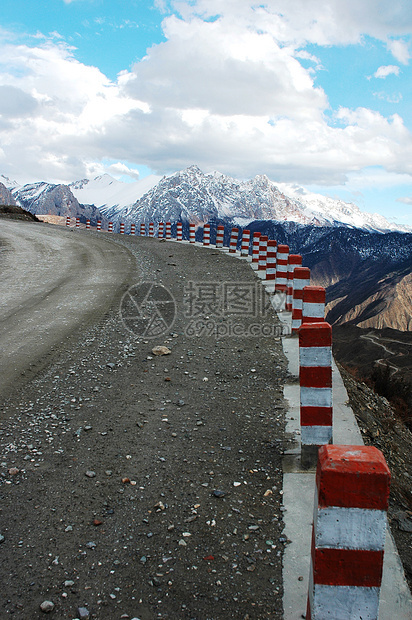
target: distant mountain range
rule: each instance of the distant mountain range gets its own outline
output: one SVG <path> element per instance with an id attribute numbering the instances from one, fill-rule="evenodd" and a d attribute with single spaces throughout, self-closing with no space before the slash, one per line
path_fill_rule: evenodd
<path id="1" fill-rule="evenodd" d="M 257 230 L 282 243 L 288 243 L 292 252 L 302 254 L 305 265 L 311 268 L 312 282 L 327 288 L 327 319 L 335 325 L 346 323 L 366 327 L 412 330 L 412 229 L 391 224 L 383 217 L 362 212 L 354 205 L 315 194 L 296 186 L 291 187 L 288 196 L 265 176 L 258 176 L 251 180 L 242 182 L 218 173 L 205 174 L 195 165 L 173 175 L 161 178 L 153 176 L 134 183 L 122 183 L 105 174 L 90 181 L 86 179 L 66 185 L 55 185 L 42 182 L 21 186 L 0 175 L 0 203 L 7 200 L 37 215 L 51 215 L 79 217 L 84 223 L 87 217 L 94 224 L 100 219 L 105 229 L 110 220 L 118 231 L 120 222 L 131 223 L 170 221 L 174 223 L 182 221 L 186 230 L 189 222 L 194 222 L 201 228 L 205 222 L 211 222 L 211 239 L 213 243 L 217 223 L 224 224 L 226 244 L 232 225 Z"/>
<path id="2" fill-rule="evenodd" d="M 0 181 L 10 192 L 19 205 L 35 214 L 83 216 L 93 220 L 101 215 L 103 220 L 110 220 L 114 223 L 171 221 L 195 222 L 200 225 L 212 219 L 236 223 L 243 226 L 255 220 L 289 221 L 307 225 L 324 226 L 346 226 L 381 232 L 396 230 L 407 232 L 408 228 L 395 225 L 379 215 L 362 212 L 353 204 L 311 193 L 299 186 L 290 186 L 291 195 L 287 195 L 263 174 L 243 182 L 217 172 L 205 174 L 195 165 L 167 177 L 151 176 L 133 183 L 122 183 L 105 174 L 92 180 L 85 179 L 66 185 L 55 185 L 42 182 L 21 186 L 0 175 Z"/>

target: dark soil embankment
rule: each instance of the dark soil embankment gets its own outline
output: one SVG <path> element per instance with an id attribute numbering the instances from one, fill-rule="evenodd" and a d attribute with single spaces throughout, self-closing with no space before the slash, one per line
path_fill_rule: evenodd
<path id="1" fill-rule="evenodd" d="M 10 205 L 0 205 L 0 218 L 14 219 L 21 220 L 30 221 L 34 221 L 39 222 L 40 220 L 33 214 L 25 210 L 18 206 Z"/>

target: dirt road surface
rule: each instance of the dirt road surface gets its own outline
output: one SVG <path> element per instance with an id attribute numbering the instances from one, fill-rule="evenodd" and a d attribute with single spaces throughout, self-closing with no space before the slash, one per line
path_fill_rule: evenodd
<path id="1" fill-rule="evenodd" d="M 1 568 L 0 617 L 30 620 L 46 616 L 39 606 L 49 600 L 50 618 L 141 619 L 206 620 L 282 618 L 282 552 L 287 541 L 283 535 L 281 457 L 284 446 L 283 387 L 287 366 L 276 330 L 278 323 L 249 265 L 216 251 L 153 239 L 79 231 L 70 232 L 37 225 L 50 240 L 27 238 L 31 225 L 18 223 L 19 231 L 9 228 L 3 272 L 8 280 L 26 281 L 24 294 L 7 297 L 2 314 L 16 335 L 39 327 L 43 345 L 34 357 L 18 355 L 12 375 L 19 377 L 0 404 L 0 558 Z M 149 283 L 146 298 L 139 287 L 126 296 L 120 315 L 119 292 L 128 284 Z M 171 353 L 157 356 L 151 350 L 156 346 L 166 346 Z M 44 339 L 52 327 L 57 330 L 48 344 Z M 162 285 L 169 290 L 170 300 L 161 297 Z M 23 251 L 29 260 L 25 267 L 20 264 Z M 118 261 L 134 269 L 118 269 Z M 148 324 L 160 335 L 152 338 Z M 21 376 L 33 362 L 32 373 Z M 23 240 L 16 244 L 13 238 L 16 233 Z M 174 323 L 169 312 L 175 307 Z"/>
<path id="2" fill-rule="evenodd" d="M 130 254 L 117 245 L 91 235 L 87 237 L 77 234 L 71 229 L 1 219 L 0 224 L 0 270 L 1 284 L 0 307 L 0 350 L 6 353 L 0 357 L 0 394 L 22 374 L 46 361 L 48 353 L 68 336 L 107 310 L 129 282 L 134 265 Z"/>

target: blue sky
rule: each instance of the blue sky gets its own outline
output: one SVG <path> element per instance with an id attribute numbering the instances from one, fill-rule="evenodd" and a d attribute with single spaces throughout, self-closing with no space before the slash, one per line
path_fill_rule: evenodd
<path id="1" fill-rule="evenodd" d="M 412 225 L 412 83 L 410 66 L 412 49 L 412 7 L 409 0 L 276 0 L 254 2 L 250 0 L 42 0 L 15 0 L 2 6 L 0 21 L 0 173 L 21 183 L 36 181 L 67 182 L 108 172 L 117 178 L 131 180 L 151 174 L 167 174 L 196 163 L 205 172 L 216 170 L 244 180 L 263 173 L 276 182 L 294 185 L 356 203 L 363 211 L 376 212 L 400 224 Z"/>

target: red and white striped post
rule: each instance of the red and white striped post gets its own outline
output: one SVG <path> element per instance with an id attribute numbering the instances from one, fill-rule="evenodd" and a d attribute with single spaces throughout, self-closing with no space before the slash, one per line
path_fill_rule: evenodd
<path id="1" fill-rule="evenodd" d="M 183 239 L 183 227 L 181 222 L 178 222 L 177 225 L 177 241 L 182 241 Z"/>
<path id="2" fill-rule="evenodd" d="M 68 227 L 70 226 L 70 222 L 71 220 L 70 216 L 67 216 L 66 219 L 66 226 Z"/>
<path id="3" fill-rule="evenodd" d="M 79 229 L 80 227 L 80 218 L 76 217 L 76 229 Z"/>
<path id="4" fill-rule="evenodd" d="M 277 243 L 275 240 L 268 240 L 267 245 L 266 271 L 266 280 L 272 280 L 272 281 L 276 279 L 276 265 Z"/>
<path id="5" fill-rule="evenodd" d="M 238 239 L 239 229 L 237 228 L 232 228 L 229 246 L 229 253 L 236 253 L 237 249 L 237 245 Z"/>
<path id="6" fill-rule="evenodd" d="M 377 620 L 379 612 L 379 599 L 382 577 L 390 483 L 390 472 L 383 455 L 377 448 L 371 446 L 325 445 L 320 448 L 317 467 L 310 575 L 306 620 L 338 619 L 364 619 Z"/>
<path id="7" fill-rule="evenodd" d="M 110 222 L 108 224 L 108 232 L 111 233 L 113 232 L 113 224 L 114 223 Z"/>
<path id="8" fill-rule="evenodd" d="M 131 223 L 130 229 L 130 233 L 131 235 L 135 235 L 136 227 L 135 228 L 135 223 Z"/>
<path id="9" fill-rule="evenodd" d="M 319 446 L 332 442 L 332 329 L 328 322 L 318 322 L 309 324 L 302 323 L 299 332 L 300 422 L 301 430 L 301 467 L 308 468 L 315 465 L 317 461 L 317 454 Z"/>
<path id="10" fill-rule="evenodd" d="M 294 269 L 293 288 L 292 320 L 292 334 L 297 333 L 302 323 L 303 299 L 303 288 L 310 285 L 310 269 L 306 267 L 297 267 Z"/>
<path id="11" fill-rule="evenodd" d="M 279 244 L 277 247 L 277 260 L 276 258 L 277 267 L 275 289 L 275 291 L 286 292 L 287 288 L 287 276 L 288 266 L 289 246 L 284 244 Z"/>
<path id="12" fill-rule="evenodd" d="M 216 243 L 216 248 L 223 248 L 224 236 L 224 227 L 223 225 L 219 225 L 217 226 Z"/>
<path id="13" fill-rule="evenodd" d="M 124 234 L 125 232 L 125 225 L 124 223 L 120 223 L 120 234 Z"/>
<path id="14" fill-rule="evenodd" d="M 90 223 L 91 225 L 90 220 L 91 219 L 87 219 L 86 222 L 86 229 L 89 230 L 90 228 Z"/>
<path id="15" fill-rule="evenodd" d="M 289 254 L 288 261 L 287 283 L 286 298 L 285 310 L 291 312 L 293 303 L 293 287 L 294 271 L 295 267 L 302 265 L 302 256 L 295 254 Z"/>
<path id="16" fill-rule="evenodd" d="M 150 222 L 152 223 L 149 223 L 149 237 L 154 237 L 154 223 Z"/>
<path id="17" fill-rule="evenodd" d="M 169 221 L 170 222 L 166 222 L 166 239 L 170 239 L 172 238 L 171 231 L 171 222 Z"/>
<path id="18" fill-rule="evenodd" d="M 261 232 L 256 232 L 254 233 L 253 233 L 252 254 L 252 265 L 254 264 L 256 268 L 258 266 L 259 258 L 259 248 Z"/>
<path id="19" fill-rule="evenodd" d="M 326 292 L 323 286 L 305 286 L 303 289 L 302 323 L 310 323 L 323 321 L 325 317 Z"/>
<path id="20" fill-rule="evenodd" d="M 101 220 L 97 220 L 97 231 L 101 231 Z"/>
<path id="21" fill-rule="evenodd" d="M 190 223 L 189 226 L 189 240 L 191 244 L 194 244 L 195 242 L 195 223 Z"/>
<path id="22" fill-rule="evenodd" d="M 145 236 L 145 225 L 146 224 L 142 223 L 140 225 L 140 236 Z"/>
<path id="23" fill-rule="evenodd" d="M 210 244 L 210 224 L 206 223 L 204 226 L 203 235 L 203 245 L 205 246 L 209 246 Z"/>
<path id="24" fill-rule="evenodd" d="M 249 255 L 250 235 L 250 230 L 245 229 L 247 230 L 243 230 L 241 245 L 241 256 L 247 256 Z"/>
<path id="25" fill-rule="evenodd" d="M 267 251 L 268 236 L 264 235 L 261 235 L 259 241 L 259 254 L 258 267 L 258 271 L 266 271 Z"/>
<path id="26" fill-rule="evenodd" d="M 158 233 L 158 238 L 163 238 L 164 232 L 164 224 L 163 222 L 159 222 Z"/>

